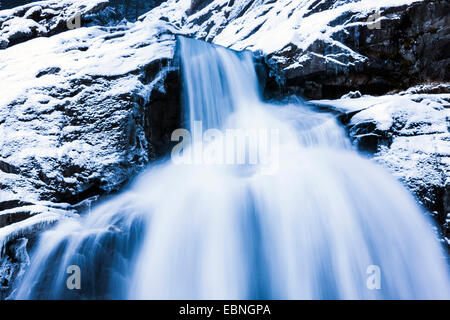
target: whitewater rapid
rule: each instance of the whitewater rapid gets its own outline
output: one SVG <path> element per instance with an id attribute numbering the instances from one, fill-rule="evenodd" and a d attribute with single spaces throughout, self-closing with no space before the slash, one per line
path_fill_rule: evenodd
<path id="1" fill-rule="evenodd" d="M 179 143 L 183 134 L 190 134 L 190 143 L 178 154 L 151 166 L 123 193 L 105 201 L 88 214 L 76 219 L 66 219 L 53 229 L 42 234 L 31 256 L 30 268 L 16 282 L 10 298 L 21 299 L 310 299 L 442 299 L 450 298 L 450 281 L 444 252 L 432 232 L 432 223 L 403 186 L 377 165 L 357 154 L 334 117 L 314 110 L 301 102 L 284 105 L 269 104 L 262 101 L 251 53 L 233 51 L 196 40 L 180 37 L 178 45 L 182 66 L 184 97 L 184 129 L 172 137 Z M 74 265 L 81 269 L 81 290 L 67 289 L 67 268 Z M 240 151 L 227 138 L 227 132 L 254 135 L 255 140 L 244 139 Z M 248 151 L 239 162 L 236 158 L 243 149 Z"/>

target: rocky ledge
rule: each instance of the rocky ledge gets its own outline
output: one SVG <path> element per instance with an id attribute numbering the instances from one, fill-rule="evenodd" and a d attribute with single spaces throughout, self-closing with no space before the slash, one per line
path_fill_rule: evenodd
<path id="1" fill-rule="evenodd" d="M 282 1 L 264 0 L 259 1 L 249 0 L 216 0 L 203 2 L 196 12 L 186 18 L 186 25 L 193 36 L 238 50 L 248 49 L 263 55 L 271 71 L 271 77 L 267 89 L 269 95 L 299 94 L 310 99 L 337 98 L 350 91 L 358 90 L 366 94 L 385 94 L 394 88 L 403 89 L 426 82 L 450 81 L 450 25 L 449 2 L 445 0 L 380 0 L 376 1 L 368 0 L 351 1 L 339 0 Z"/>
<path id="2" fill-rule="evenodd" d="M 316 105 L 334 110 L 340 114 L 341 122 L 345 125 L 350 138 L 358 149 L 388 169 L 404 183 L 406 187 L 410 189 L 415 197 L 437 222 L 441 228 L 438 232 L 440 239 L 450 247 L 450 84 L 416 86 L 406 91 L 377 97 L 365 95 L 355 92 L 336 100 L 324 100 L 312 101 Z"/>

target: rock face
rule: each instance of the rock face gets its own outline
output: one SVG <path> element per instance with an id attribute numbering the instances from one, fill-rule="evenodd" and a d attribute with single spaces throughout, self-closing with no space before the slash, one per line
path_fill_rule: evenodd
<path id="1" fill-rule="evenodd" d="M 108 0 L 110 5 L 114 10 L 116 14 L 120 15 L 121 19 L 124 18 L 130 21 L 136 21 L 139 16 L 143 14 L 160 5 L 160 4 L 166 0 L 132 0 L 134 1 L 126 0 Z M 38 0 L 2 0 L 0 3 L 0 10 L 15 8 L 35 2 L 41 2 Z M 47 0 L 44 5 L 48 4 Z M 60 5 L 63 1 L 59 1 Z"/>
<path id="2" fill-rule="evenodd" d="M 62 201 L 74 203 L 96 194 L 107 193 L 117 190 L 132 176 L 144 167 L 149 160 L 154 159 L 162 153 L 160 149 L 169 132 L 178 125 L 179 106 L 176 70 L 168 63 L 173 57 L 175 37 L 168 33 L 162 33 L 163 24 L 147 25 L 140 23 L 136 25 L 109 27 L 81 28 L 48 38 L 41 38 L 4 50 L 0 58 L 1 77 L 0 86 L 4 92 L 0 98 L 0 130 L 2 137 L 0 144 L 0 178 L 3 199 L 40 200 Z M 159 120 L 155 124 L 154 116 Z"/>
<path id="3" fill-rule="evenodd" d="M 262 52 L 272 72 L 272 81 L 267 88 L 270 95 L 296 93 L 312 99 L 337 98 L 349 91 L 359 90 L 364 94 L 383 94 L 393 89 L 403 89 L 429 81 L 449 81 L 450 41 L 449 16 L 449 2 L 444 0 L 418 1 L 381 1 L 362 0 L 358 1 L 327 0 L 291 1 L 217 0 L 187 18 L 187 25 L 194 36 L 238 50 L 248 49 Z"/>
<path id="4" fill-rule="evenodd" d="M 0 11 L 0 49 L 4 49 L 13 45 L 27 41 L 37 37 L 48 37 L 71 29 L 82 25 L 86 25 L 95 20 L 100 21 L 99 17 L 103 15 L 110 20 L 115 14 L 110 10 L 105 10 L 108 6 L 108 0 L 83 0 L 77 1 L 65 0 L 63 1 L 42 1 L 30 3 L 13 9 Z M 77 16 L 81 18 L 78 22 L 76 19 Z"/>

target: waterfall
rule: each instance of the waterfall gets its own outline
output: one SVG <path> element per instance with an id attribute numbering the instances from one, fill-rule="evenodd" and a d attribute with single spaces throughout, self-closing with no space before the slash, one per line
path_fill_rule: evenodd
<path id="1" fill-rule="evenodd" d="M 31 255 L 30 268 L 16 282 L 10 297 L 14 299 L 333 299 L 450 299 L 450 283 L 445 255 L 432 231 L 432 223 L 403 186 L 381 168 L 353 150 L 343 130 L 332 115 L 320 113 L 300 102 L 282 105 L 263 102 L 258 91 L 258 84 L 251 53 L 237 52 L 196 40 L 179 38 L 184 89 L 186 129 L 173 134 L 176 141 L 190 142 L 164 162 L 152 165 L 123 193 L 101 203 L 89 213 L 79 218 L 68 218 L 40 236 Z M 81 289 L 67 289 L 68 266 L 80 267 Z"/>

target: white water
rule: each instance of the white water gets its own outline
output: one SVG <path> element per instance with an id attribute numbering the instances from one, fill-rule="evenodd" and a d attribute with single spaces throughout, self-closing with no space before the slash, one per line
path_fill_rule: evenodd
<path id="1" fill-rule="evenodd" d="M 187 105 L 186 121 L 191 130 L 196 120 L 201 120 L 204 128 L 278 129 L 279 134 L 275 157 L 269 157 L 270 163 L 255 165 L 175 165 L 169 161 L 149 168 L 128 191 L 102 204 L 84 218 L 68 220 L 42 235 L 32 256 L 30 268 L 18 282 L 11 297 L 17 299 L 66 298 L 253 299 L 362 299 L 450 298 L 450 283 L 443 253 L 431 230 L 431 223 L 405 189 L 384 171 L 352 150 L 345 135 L 332 116 L 315 112 L 302 104 L 281 106 L 268 105 L 261 101 L 252 59 L 250 53 L 238 53 L 197 41 L 181 38 L 180 45 Z M 68 265 L 77 265 L 81 268 L 82 289 L 70 291 L 66 286 Z M 369 276 L 366 272 L 370 265 L 379 266 L 381 273 L 381 289 L 370 290 L 366 284 Z M 261 174 L 259 166 L 275 164 L 272 174 Z"/>

